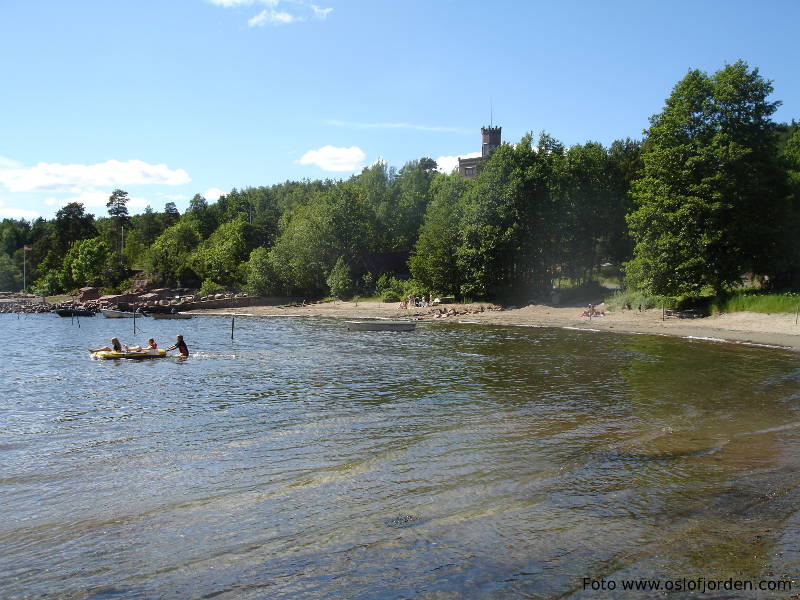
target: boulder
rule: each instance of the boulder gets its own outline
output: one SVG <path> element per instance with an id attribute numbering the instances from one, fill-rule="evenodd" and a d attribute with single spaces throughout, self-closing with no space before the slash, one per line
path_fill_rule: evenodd
<path id="1" fill-rule="evenodd" d="M 92 300 L 98 300 L 101 296 L 101 288 L 95 287 L 84 287 L 79 290 L 75 300 L 78 302 L 86 302 Z"/>

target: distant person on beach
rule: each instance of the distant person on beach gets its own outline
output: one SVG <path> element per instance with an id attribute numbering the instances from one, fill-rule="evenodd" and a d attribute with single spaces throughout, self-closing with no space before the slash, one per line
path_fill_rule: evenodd
<path id="1" fill-rule="evenodd" d="M 103 351 L 112 352 L 110 351 L 119 352 L 124 352 L 123 347 L 118 338 L 114 337 L 115 338 L 111 338 L 111 347 L 108 346 L 96 349 L 90 349 L 90 352 L 98 352 Z M 124 347 L 127 351 L 127 346 Z"/>
<path id="2" fill-rule="evenodd" d="M 176 344 L 166 349 L 168 351 L 176 349 L 179 351 L 181 357 L 188 357 L 189 355 L 188 347 L 185 343 L 182 335 L 178 334 L 176 337 Z"/>

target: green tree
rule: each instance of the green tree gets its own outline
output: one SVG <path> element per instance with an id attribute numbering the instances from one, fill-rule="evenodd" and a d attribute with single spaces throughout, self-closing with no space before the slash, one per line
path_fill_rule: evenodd
<path id="1" fill-rule="evenodd" d="M 250 225 L 241 217 L 233 221 L 220 225 L 214 233 L 205 241 L 200 244 L 191 256 L 190 262 L 195 272 L 203 279 L 209 279 L 224 286 L 237 286 L 243 278 L 242 268 L 249 255 L 250 251 L 248 244 L 248 231 Z"/>
<path id="2" fill-rule="evenodd" d="M 128 193 L 120 189 L 115 189 L 112 193 L 106 205 L 108 209 L 108 213 L 115 225 L 119 241 L 118 248 L 121 253 L 124 242 L 124 230 L 130 226 L 130 217 L 128 212 L 127 203 L 129 200 Z"/>
<path id="3" fill-rule="evenodd" d="M 463 275 L 462 295 L 475 298 L 497 298 L 526 300 L 550 290 L 552 269 L 560 260 L 566 221 L 562 190 L 564 147 L 552 137 L 542 134 L 535 149 L 529 134 L 515 146 L 504 144 L 497 148 L 481 170 L 474 185 L 466 195 L 461 229 L 462 241 L 458 251 L 458 263 Z"/>
<path id="4" fill-rule="evenodd" d="M 360 174 L 354 177 L 352 181 L 358 186 L 364 199 L 371 207 L 376 219 L 376 247 L 382 250 L 388 250 L 393 248 L 393 242 L 397 235 L 396 211 L 397 201 L 396 195 L 392 189 L 392 183 L 396 176 L 394 169 L 389 167 L 386 162 L 381 160 L 368 167 L 364 168 Z"/>
<path id="5" fill-rule="evenodd" d="M 270 260 L 277 276 L 282 283 L 282 292 L 291 294 L 322 295 L 328 292 L 327 276 L 340 256 L 348 264 L 355 264 L 362 255 L 372 250 L 375 233 L 375 214 L 365 200 L 359 188 L 350 181 L 315 195 L 306 203 L 296 207 L 281 218 L 281 234 L 270 251 Z"/>
<path id="6" fill-rule="evenodd" d="M 463 215 L 463 200 L 472 185 L 472 180 L 463 178 L 456 173 L 449 175 L 440 175 L 435 178 L 430 187 L 432 199 L 428 205 L 423 223 L 409 265 L 414 279 L 418 280 L 427 288 L 443 295 L 461 295 L 462 273 L 458 264 L 457 255 L 461 240 L 460 228 Z"/>
<path id="7" fill-rule="evenodd" d="M 201 241 L 198 233 L 187 223 L 182 220 L 167 229 L 155 240 L 150 249 L 148 260 L 148 264 L 150 272 L 160 277 L 168 284 L 172 284 L 197 278 L 196 273 L 191 269 L 190 258 L 193 250 Z"/>
<path id="8" fill-rule="evenodd" d="M 11 291 L 15 292 L 20 290 L 22 286 L 22 274 L 19 268 L 9 256 L 0 253 L 0 291 Z"/>
<path id="9" fill-rule="evenodd" d="M 184 217 L 200 234 L 204 239 L 209 237 L 216 228 L 218 224 L 214 217 L 213 213 L 210 209 L 207 201 L 202 195 L 197 194 L 190 200 L 189 209 L 185 212 Z"/>
<path id="10" fill-rule="evenodd" d="M 246 266 L 246 280 L 245 289 L 249 294 L 259 296 L 268 296 L 274 293 L 275 289 L 279 287 L 275 273 L 269 258 L 269 253 L 267 249 L 263 247 L 259 247 L 252 251 Z"/>
<path id="11" fill-rule="evenodd" d="M 642 166 L 642 146 L 641 142 L 627 138 L 623 140 L 617 140 L 612 143 L 609 149 L 609 160 L 608 164 L 611 189 L 614 196 L 614 201 L 610 208 L 609 231 L 609 236 L 605 253 L 610 261 L 618 266 L 632 258 L 633 244 L 628 231 L 627 216 L 633 209 L 633 201 L 631 195 L 632 182 L 641 176 Z"/>
<path id="12" fill-rule="evenodd" d="M 57 211 L 55 221 L 55 232 L 57 237 L 58 249 L 63 252 L 66 252 L 72 244 L 81 240 L 97 236 L 97 231 L 94 224 L 94 215 L 85 213 L 84 204 L 73 202 L 67 204 Z"/>
<path id="13" fill-rule="evenodd" d="M 163 228 L 165 229 L 175 224 L 180 218 L 180 214 L 174 202 L 166 202 L 163 215 Z"/>
<path id="14" fill-rule="evenodd" d="M 117 220 L 117 222 L 123 225 L 127 225 L 129 220 L 129 213 L 127 207 L 127 203 L 129 200 L 128 193 L 120 189 L 115 189 L 109 198 L 106 205 L 108 209 L 109 216 Z"/>
<path id="15" fill-rule="evenodd" d="M 392 250 L 410 250 L 415 242 L 430 198 L 429 191 L 430 184 L 436 174 L 436 162 L 429 158 L 423 158 L 406 163 L 394 179 L 392 183 L 392 192 L 394 196 L 394 214 L 390 216 L 390 225 L 392 236 L 390 242 Z"/>
<path id="16" fill-rule="evenodd" d="M 332 296 L 338 299 L 346 299 L 350 297 L 352 293 L 354 284 L 350 268 L 344 260 L 343 257 L 339 257 L 330 272 L 326 280 Z"/>
<path id="17" fill-rule="evenodd" d="M 770 118 L 780 103 L 767 100 L 773 89 L 772 84 L 744 62 L 738 61 L 711 75 L 693 69 L 675 86 L 662 111 L 651 118 L 643 153 L 643 176 L 633 184 L 633 194 L 638 206 L 628 219 L 635 246 L 633 260 L 628 264 L 627 273 L 632 283 L 653 293 L 668 295 L 695 293 L 709 285 L 717 294 L 738 283 L 744 272 L 770 273 L 787 250 L 779 242 L 789 211 L 784 176 L 776 159 L 773 123 Z"/>
<path id="18" fill-rule="evenodd" d="M 142 238 L 142 242 L 149 247 L 162 230 L 159 226 L 158 219 L 156 214 L 151 206 L 147 205 L 142 214 L 134 218 L 134 224 L 136 228 L 140 233 Z"/>
<path id="19" fill-rule="evenodd" d="M 106 242 L 99 238 L 91 238 L 76 243 L 66 255 L 62 268 L 62 287 L 67 290 L 77 288 L 87 284 L 92 285 L 99 283 L 101 275 L 108 269 L 111 252 Z"/>

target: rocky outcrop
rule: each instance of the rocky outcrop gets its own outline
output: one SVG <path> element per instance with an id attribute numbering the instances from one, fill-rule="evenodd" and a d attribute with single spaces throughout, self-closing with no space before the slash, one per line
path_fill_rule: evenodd
<path id="1" fill-rule="evenodd" d="M 101 288 L 95 287 L 84 287 L 79 290 L 77 295 L 74 301 L 81 303 L 99 299 L 101 296 Z"/>

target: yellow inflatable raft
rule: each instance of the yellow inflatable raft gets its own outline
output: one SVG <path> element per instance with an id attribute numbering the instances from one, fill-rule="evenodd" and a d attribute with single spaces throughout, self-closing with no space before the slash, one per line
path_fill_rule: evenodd
<path id="1" fill-rule="evenodd" d="M 163 358 L 167 356 L 166 350 L 162 349 L 156 349 L 158 350 L 126 351 L 120 352 L 103 350 L 91 353 L 92 358 L 105 359 L 146 359 Z"/>

